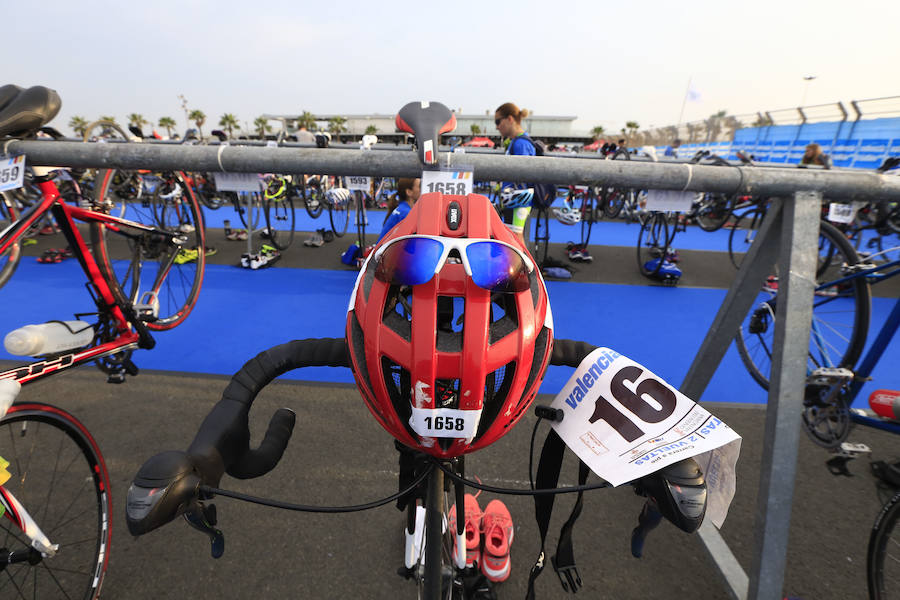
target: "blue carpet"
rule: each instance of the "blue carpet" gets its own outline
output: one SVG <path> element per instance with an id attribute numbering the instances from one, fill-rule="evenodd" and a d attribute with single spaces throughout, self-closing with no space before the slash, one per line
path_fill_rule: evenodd
<path id="1" fill-rule="evenodd" d="M 134 363 L 145 369 L 231 375 L 259 351 L 289 340 L 311 337 L 342 337 L 348 300 L 356 272 L 276 268 L 254 272 L 230 266 L 209 265 L 198 305 L 183 325 L 171 331 L 156 333 L 157 347 L 151 351 L 137 351 Z M 559 282 L 548 282 L 557 337 L 579 339 L 608 346 L 643 364 L 675 386 L 680 385 L 726 292 L 722 290 Z M 4 334 L 25 324 L 70 318 L 76 312 L 90 312 L 94 306 L 84 287 L 84 276 L 75 260 L 53 265 L 38 264 L 34 257 L 25 257 L 11 281 L 0 290 L 0 303 L 8 309 L 0 317 L 0 333 Z M 748 376 L 732 344 L 702 399 L 708 401 L 764 403 L 767 395 Z M 894 340 L 873 376 L 875 382 L 867 384 L 856 405 L 865 407 L 869 391 L 879 388 L 900 389 L 900 342 Z M 314 381 L 353 382 L 349 370 L 322 367 L 293 372 L 289 378 Z M 540 391 L 555 394 L 570 376 L 569 368 L 550 367 Z M 873 299 L 873 325 L 883 323 L 894 299 Z M 1 349 L 1 359 L 16 359 Z"/>

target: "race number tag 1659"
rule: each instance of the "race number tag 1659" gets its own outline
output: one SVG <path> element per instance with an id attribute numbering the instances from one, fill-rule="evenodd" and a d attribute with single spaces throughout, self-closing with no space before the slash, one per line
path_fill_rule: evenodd
<path id="1" fill-rule="evenodd" d="M 0 191 L 6 191 L 22 187 L 24 178 L 25 164 L 25 155 L 20 155 L 15 157 L 7 158 L 0 157 Z"/>
<path id="2" fill-rule="evenodd" d="M 464 169 L 442 169 L 438 171 L 424 171 L 422 175 L 421 188 L 421 193 L 431 193 L 435 192 L 444 194 L 457 195 L 467 195 L 473 192 L 473 171 Z"/>
<path id="3" fill-rule="evenodd" d="M 368 192 L 370 191 L 371 181 L 369 177 L 365 176 L 346 176 L 346 188 L 352 191 L 361 191 Z"/>

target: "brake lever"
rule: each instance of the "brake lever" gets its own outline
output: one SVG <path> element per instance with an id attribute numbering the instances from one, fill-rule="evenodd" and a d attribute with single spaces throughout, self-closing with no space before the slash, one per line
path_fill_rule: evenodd
<path id="1" fill-rule="evenodd" d="M 183 516 L 185 520 L 190 526 L 206 535 L 210 538 L 211 548 L 211 554 L 213 558 L 217 559 L 224 555 L 225 543 L 223 532 L 215 527 L 217 520 L 216 508 L 214 504 L 204 505 L 202 501 L 197 501 L 194 506 L 185 512 Z"/>
<path id="2" fill-rule="evenodd" d="M 631 540 L 631 553 L 636 558 L 641 558 L 644 544 L 648 533 L 658 526 L 663 516 L 652 501 L 649 498 L 645 503 L 643 508 L 638 518 L 638 526 L 633 530 Z"/>

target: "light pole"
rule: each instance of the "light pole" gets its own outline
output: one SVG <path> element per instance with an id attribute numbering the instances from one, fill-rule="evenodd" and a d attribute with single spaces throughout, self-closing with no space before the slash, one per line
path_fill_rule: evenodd
<path id="1" fill-rule="evenodd" d="M 808 75 L 803 77 L 805 83 L 801 102 L 799 106 L 803 107 L 805 103 L 808 91 L 809 85 L 812 80 L 816 79 L 816 76 Z"/>

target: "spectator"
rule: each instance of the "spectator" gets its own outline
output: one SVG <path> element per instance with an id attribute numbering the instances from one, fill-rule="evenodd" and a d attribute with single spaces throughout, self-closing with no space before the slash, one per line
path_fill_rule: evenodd
<path id="1" fill-rule="evenodd" d="M 417 178 L 399 178 L 397 184 L 397 193 L 395 197 L 390 200 L 388 207 L 388 213 L 384 221 L 382 230 L 378 238 L 378 242 L 396 225 L 408 215 L 412 207 L 419 198 L 421 181 Z"/>
<path id="2" fill-rule="evenodd" d="M 535 146 L 522 126 L 522 121 L 530 112 L 526 109 L 519 109 L 514 103 L 508 102 L 495 109 L 495 124 L 502 137 L 510 141 L 506 150 L 506 155 L 536 156 Z M 523 232 L 524 232 L 532 207 L 520 207 L 504 212 L 503 217 L 510 230 L 518 237 L 524 248 L 526 246 Z M 501 191 L 507 187 L 518 189 L 527 187 L 526 185 L 507 182 L 502 182 Z"/>
<path id="3" fill-rule="evenodd" d="M 677 150 L 681 145 L 681 140 L 677 138 L 672 141 L 672 143 L 668 146 L 667 146 L 664 152 L 664 156 L 670 157 L 677 158 Z"/>
<path id="4" fill-rule="evenodd" d="M 310 133 L 305 126 L 301 126 L 296 134 L 297 140 L 300 143 L 307 143 L 311 144 L 316 142 L 315 136 L 311 131 Z"/>
<path id="5" fill-rule="evenodd" d="M 830 157 L 822 151 L 821 147 L 816 143 L 811 143 L 806 146 L 804 155 L 802 158 L 799 166 L 812 165 L 820 165 L 826 169 L 830 169 L 832 165 Z"/>

